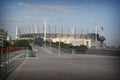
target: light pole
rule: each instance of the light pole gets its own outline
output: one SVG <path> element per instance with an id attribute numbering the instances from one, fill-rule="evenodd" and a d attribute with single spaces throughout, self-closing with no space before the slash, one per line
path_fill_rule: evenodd
<path id="1" fill-rule="evenodd" d="M 96 25 L 98 25 L 96 21 L 94 24 L 95 25 L 95 29 L 96 39 L 96 43 L 97 41 L 97 30 L 98 26 Z"/>
<path id="2" fill-rule="evenodd" d="M 59 57 L 61 53 L 61 46 L 60 46 L 61 44 L 60 44 L 60 41 L 61 41 L 60 38 L 61 38 L 61 33 L 60 32 L 61 32 L 61 29 L 59 28 L 59 50 L 58 50 Z M 62 17 L 59 17 L 57 18 L 58 21 L 61 22 L 63 19 Z M 60 26 L 59 26 L 60 27 Z"/>
<path id="3" fill-rule="evenodd" d="M 51 25 L 49 25 L 49 34 L 50 46 L 50 52 L 51 50 L 51 39 L 52 41 L 51 36 Z"/>
<path id="4" fill-rule="evenodd" d="M 48 21 L 47 18 L 44 18 L 44 35 L 45 47 L 46 49 L 46 26 Z"/>
<path id="5" fill-rule="evenodd" d="M 95 37 L 96 46 L 96 50 L 98 47 L 97 36 L 97 32 L 98 26 L 97 22 L 94 23 L 95 27 L 95 35 L 96 39 Z"/>

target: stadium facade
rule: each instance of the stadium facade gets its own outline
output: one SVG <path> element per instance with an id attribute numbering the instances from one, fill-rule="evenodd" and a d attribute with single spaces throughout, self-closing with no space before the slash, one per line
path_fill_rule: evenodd
<path id="1" fill-rule="evenodd" d="M 71 30 L 70 32 L 70 29 L 67 35 L 67 33 L 63 33 L 61 29 L 61 32 L 55 32 L 57 33 L 50 32 L 50 31 L 49 29 L 47 33 L 45 29 L 46 26 L 47 28 L 46 23 L 43 27 L 43 31 L 41 32 L 37 29 L 39 29 L 39 26 L 33 26 L 33 31 L 35 32 L 30 32 L 29 30 L 31 29 L 27 30 L 23 30 L 25 31 L 29 31 L 26 33 L 21 33 L 21 31 L 19 27 L 17 25 L 16 30 L 16 39 L 20 40 L 23 39 L 27 39 L 34 40 L 38 38 L 40 38 L 44 40 L 45 41 L 60 42 L 62 42 L 68 44 L 72 44 L 74 46 L 86 45 L 88 48 L 105 48 L 105 44 L 104 42 L 105 38 L 103 34 L 102 35 L 101 35 L 98 33 L 92 33 L 82 34 L 78 34 L 74 31 L 76 30 Z M 102 33 L 103 33 L 103 29 L 102 28 Z"/>

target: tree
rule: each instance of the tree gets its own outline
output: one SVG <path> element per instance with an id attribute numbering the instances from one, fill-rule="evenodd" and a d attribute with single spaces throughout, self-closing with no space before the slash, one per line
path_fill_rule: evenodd
<path id="1" fill-rule="evenodd" d="M 83 45 L 80 45 L 80 51 L 83 53 L 85 53 L 87 50 L 88 49 L 87 46 Z"/>
<path id="2" fill-rule="evenodd" d="M 72 49 L 75 49 L 76 53 L 77 52 L 85 53 L 87 50 L 88 49 L 87 46 L 83 45 L 79 45 L 81 46 L 71 46 Z"/>
<path id="3" fill-rule="evenodd" d="M 69 47 L 73 45 L 72 44 L 68 44 L 61 42 L 61 47 L 66 49 L 71 48 Z"/>
<path id="4" fill-rule="evenodd" d="M 12 46 L 15 47 L 29 47 L 29 42 L 26 40 L 18 40 L 14 42 L 16 43 Z"/>

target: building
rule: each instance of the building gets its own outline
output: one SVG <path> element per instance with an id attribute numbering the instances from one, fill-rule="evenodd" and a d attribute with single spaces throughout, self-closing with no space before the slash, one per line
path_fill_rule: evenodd
<path id="1" fill-rule="evenodd" d="M 71 30 L 73 31 L 68 30 L 68 35 L 67 33 L 63 33 L 62 30 L 60 34 L 60 32 L 57 32 L 53 30 L 51 30 L 55 32 L 52 32 L 51 32 L 49 28 L 49 30 L 45 30 L 48 29 L 46 25 L 44 25 L 42 29 L 44 30 L 40 32 L 40 30 L 38 30 L 36 31 L 37 28 L 36 27 L 33 31 L 35 32 L 31 32 L 30 28 L 29 30 L 23 30 L 27 32 L 22 33 L 20 29 L 18 28 L 20 27 L 16 27 L 16 39 L 20 40 L 23 39 L 33 40 L 33 41 L 38 39 L 36 38 L 40 38 L 44 40 L 45 41 L 60 42 L 62 42 L 68 44 L 72 44 L 74 46 L 86 45 L 88 48 L 103 48 L 105 47 L 105 43 L 104 42 L 105 38 L 104 35 L 99 35 L 101 34 L 97 33 L 97 29 L 96 28 L 96 33 L 79 34 L 78 35 L 75 31 Z M 102 28 L 102 32 L 103 34 L 103 30 Z M 55 29 L 56 30 L 56 27 Z"/>
<path id="2" fill-rule="evenodd" d="M 91 48 L 91 39 L 87 38 L 77 38 L 77 39 L 73 37 L 64 37 L 60 38 L 52 38 L 52 42 L 60 42 L 58 41 L 68 44 L 72 44 L 74 46 L 86 45 L 88 48 Z"/>

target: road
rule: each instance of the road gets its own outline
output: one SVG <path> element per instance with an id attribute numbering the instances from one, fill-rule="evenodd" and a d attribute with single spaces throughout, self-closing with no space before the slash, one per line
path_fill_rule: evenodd
<path id="1" fill-rule="evenodd" d="M 53 47 L 51 50 L 40 47 L 35 46 L 39 53 L 38 53 L 37 57 L 32 58 L 28 58 L 23 61 L 7 78 L 6 80 L 120 80 L 120 67 L 119 60 L 120 62 L 120 57 L 106 56 L 95 55 L 81 54 L 67 54 L 61 53 L 61 54 L 59 57 L 57 50 L 56 51 Z"/>

